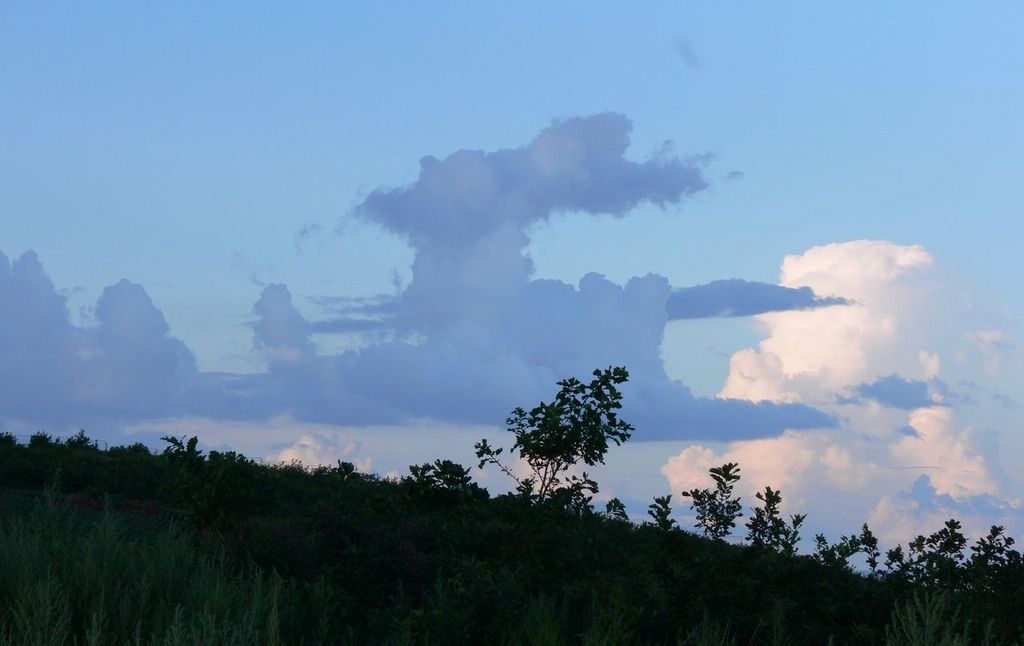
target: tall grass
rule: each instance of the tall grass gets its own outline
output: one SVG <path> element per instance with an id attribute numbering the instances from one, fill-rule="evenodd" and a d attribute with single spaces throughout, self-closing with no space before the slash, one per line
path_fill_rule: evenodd
<path id="1" fill-rule="evenodd" d="M 968 646 L 976 642 L 972 639 L 970 631 L 970 621 L 962 618 L 960 606 L 952 600 L 947 591 L 927 591 L 922 593 L 916 593 L 904 603 L 897 604 L 885 632 L 885 646 Z M 992 644 L 990 623 L 982 639 L 982 644 Z"/>
<path id="2" fill-rule="evenodd" d="M 283 631 L 282 596 L 297 592 L 274 575 L 263 574 L 254 567 L 241 571 L 215 550 L 199 549 L 187 535 L 170 525 L 159 531 L 138 531 L 111 513 L 85 513 L 68 508 L 51 490 L 29 513 L 0 521 L 0 645 L 45 646 L 119 644 L 171 646 L 201 644 L 280 644 Z M 311 587 L 309 612 L 320 614 L 319 620 L 292 616 L 290 634 L 303 637 L 289 642 L 325 643 L 329 629 L 325 596 Z"/>

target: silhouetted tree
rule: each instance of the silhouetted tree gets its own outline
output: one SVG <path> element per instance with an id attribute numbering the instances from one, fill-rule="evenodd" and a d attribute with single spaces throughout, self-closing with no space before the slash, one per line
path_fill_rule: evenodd
<path id="1" fill-rule="evenodd" d="M 649 507 L 648 513 L 652 518 L 654 522 L 652 524 L 665 531 L 671 530 L 676 525 L 676 521 L 670 517 L 671 513 L 671 508 L 669 504 L 671 499 L 671 494 L 665 496 L 655 497 L 653 502 Z"/>
<path id="2" fill-rule="evenodd" d="M 740 479 L 738 464 L 734 463 L 727 463 L 721 466 L 712 468 L 708 471 L 715 484 L 714 490 L 694 488 L 681 494 L 692 499 L 691 508 L 697 512 L 697 521 L 695 526 L 701 529 L 707 537 L 716 540 L 722 540 L 734 529 L 736 519 L 742 515 L 740 499 L 733 497 L 734 484 Z"/>
<path id="3" fill-rule="evenodd" d="M 611 498 L 606 504 L 604 515 L 609 518 L 624 521 L 629 521 L 625 506 L 619 498 Z"/>
<path id="4" fill-rule="evenodd" d="M 628 373 L 623 366 L 593 372 L 595 378 L 588 385 L 572 377 L 558 382 L 560 390 L 552 403 L 541 403 L 529 411 L 517 407 L 506 422 L 515 440 L 508 454 L 524 459 L 531 472 L 520 478 L 511 467 L 499 458 L 505 449 L 491 447 L 485 438 L 475 445 L 480 469 L 486 464 L 493 464 L 516 482 L 518 492 L 528 499 L 542 502 L 556 500 L 565 507 L 578 511 L 588 509 L 592 494 L 598 491 L 597 483 L 584 472 L 579 476 L 569 473 L 571 468 L 581 463 L 588 466 L 602 464 L 610 442 L 620 445 L 629 439 L 633 426 L 618 418 L 622 395 L 616 386 L 628 380 Z"/>
<path id="5" fill-rule="evenodd" d="M 781 517 L 780 506 L 782 499 L 780 491 L 767 486 L 763 492 L 757 492 L 754 496 L 763 503 L 760 507 L 754 508 L 754 514 L 746 525 L 748 529 L 747 539 L 752 546 L 766 548 L 779 553 L 796 554 L 799 537 L 799 530 L 807 515 L 799 514 L 791 515 L 789 524 Z"/>

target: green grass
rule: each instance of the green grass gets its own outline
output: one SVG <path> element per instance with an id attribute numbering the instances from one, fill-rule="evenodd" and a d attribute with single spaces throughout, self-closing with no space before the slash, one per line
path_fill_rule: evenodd
<path id="1" fill-rule="evenodd" d="M 110 512 L 86 512 L 72 509 L 51 491 L 37 499 L 27 513 L 5 514 L 0 528 L 0 644 L 36 646 L 115 644 L 189 645 L 200 644 L 279 644 L 286 620 L 282 612 L 282 600 L 296 587 L 253 566 L 241 571 L 218 550 L 199 546 L 188 534 L 170 523 L 160 529 L 149 523 L 134 527 L 132 522 Z M 325 643 L 327 624 L 321 620 L 321 635 L 316 635 L 317 622 L 300 631 L 290 625 L 286 629 L 306 643 Z M 326 613 L 326 604 L 322 602 L 309 611 Z M 315 601 L 317 597 L 314 590 L 304 596 Z"/>

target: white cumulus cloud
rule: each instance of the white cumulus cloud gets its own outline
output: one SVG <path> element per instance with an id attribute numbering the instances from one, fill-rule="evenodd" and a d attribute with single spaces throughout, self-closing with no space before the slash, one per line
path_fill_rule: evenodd
<path id="1" fill-rule="evenodd" d="M 739 462 L 747 481 L 741 491 L 748 497 L 767 484 L 781 488 L 793 511 L 808 511 L 821 527 L 854 529 L 869 517 L 885 536 L 906 538 L 910 534 L 938 528 L 924 526 L 946 510 L 960 513 L 968 526 L 983 526 L 982 515 L 998 507 L 1002 516 L 1019 517 L 1013 490 L 1000 468 L 998 442 L 990 432 L 975 432 L 960 405 L 968 399 L 946 385 L 946 366 L 965 363 L 956 359 L 970 344 L 987 356 L 1007 347 L 1005 331 L 971 326 L 986 317 L 965 287 L 950 276 L 924 247 L 863 240 L 816 247 L 783 260 L 779 284 L 789 288 L 808 287 L 822 297 L 845 299 L 845 303 L 815 309 L 765 313 L 754 318 L 766 336 L 755 348 L 742 349 L 730 358 L 730 372 L 718 396 L 752 401 L 807 404 L 833 414 L 839 421 L 838 428 L 791 430 L 778 437 L 735 441 L 716 451 L 702 445 L 690 446 L 668 460 L 662 470 L 674 491 L 708 484 L 706 469 L 729 461 Z"/>

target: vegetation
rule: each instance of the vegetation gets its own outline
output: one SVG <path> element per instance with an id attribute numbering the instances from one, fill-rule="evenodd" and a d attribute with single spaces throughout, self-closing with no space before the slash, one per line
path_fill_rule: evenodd
<path id="1" fill-rule="evenodd" d="M 233 452 L 201 451 L 197 438 L 167 437 L 161 454 L 139 444 L 103 450 L 83 433 L 63 441 L 39 432 L 23 445 L 5 433 L 0 439 L 0 644 L 396 644 L 453 643 L 540 644 L 905 644 L 1018 643 L 1024 638 L 1018 611 L 1024 604 L 1024 562 L 1001 526 L 970 546 L 955 519 L 931 535 L 883 551 L 868 526 L 833 543 L 819 535 L 809 556 L 797 553 L 803 515 L 781 516 L 782 493 L 766 486 L 745 524 L 747 545 L 727 541 L 744 509 L 733 492 L 741 470 L 731 463 L 710 470 L 712 487 L 684 492 L 697 519 L 696 533 L 681 529 L 672 517 L 671 495 L 655 497 L 646 523 L 631 523 L 621 502 L 613 498 L 599 513 L 591 502 L 599 487 L 582 469 L 602 462 L 610 445 L 628 441 L 632 427 L 617 416 L 626 370 L 609 367 L 588 383 L 566 378 L 552 402 L 514 411 L 507 422 L 513 441 L 507 452 L 481 441 L 476 447 L 481 466 L 494 466 L 513 480 L 515 491 L 495 497 L 471 480 L 469 468 L 446 460 L 411 466 L 409 476 L 395 480 L 360 473 L 346 461 L 330 466 L 264 465 Z"/>

